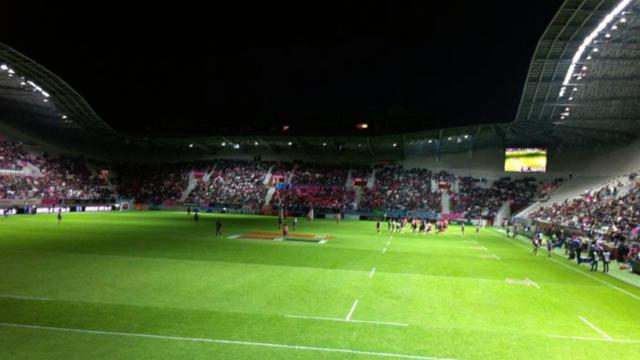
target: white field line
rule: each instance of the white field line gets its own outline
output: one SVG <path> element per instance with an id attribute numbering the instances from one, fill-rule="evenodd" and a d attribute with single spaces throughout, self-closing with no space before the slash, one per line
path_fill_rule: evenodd
<path id="1" fill-rule="evenodd" d="M 552 338 L 567 339 L 577 340 L 592 341 L 610 342 L 621 343 L 640 343 L 640 340 L 615 339 L 599 338 L 589 337 L 573 336 L 551 335 L 547 335 Z"/>
<path id="2" fill-rule="evenodd" d="M 531 285 L 539 289 L 540 289 L 540 286 L 531 280 L 527 278 L 526 277 L 526 281 Z"/>
<path id="3" fill-rule="evenodd" d="M 551 257 L 546 257 L 547 259 L 582 275 L 592 279 L 605 285 L 613 289 L 623 293 L 637 300 L 640 300 L 640 296 L 638 296 L 619 287 L 597 278 L 587 273 L 581 271 L 574 267 L 568 265 Z M 513 244 L 520 247 L 524 248 L 530 251 L 532 249 L 525 246 L 519 242 L 513 242 L 509 241 L 509 243 Z"/>
<path id="4" fill-rule="evenodd" d="M 387 249 L 386 246 L 382 251 L 383 254 L 386 253 Z"/>
<path id="5" fill-rule="evenodd" d="M 372 269 L 368 275 L 369 278 L 372 278 L 376 270 L 375 266 L 373 269 L 372 267 Z"/>
<path id="6" fill-rule="evenodd" d="M 489 259 L 493 259 L 500 260 L 500 257 L 494 254 L 489 254 L 491 255 L 477 255 L 481 258 Z"/>
<path id="7" fill-rule="evenodd" d="M 486 247 L 482 246 L 477 246 L 473 247 L 469 247 L 469 249 L 478 250 L 487 251 L 488 249 Z"/>
<path id="8" fill-rule="evenodd" d="M 386 325 L 395 326 L 406 327 L 409 325 L 405 323 L 378 321 L 360 320 L 350 319 L 348 320 L 340 318 L 321 317 L 298 315 L 286 315 L 286 317 L 291 318 L 306 319 L 311 320 L 334 321 L 338 322 L 361 323 L 369 324 Z"/>
<path id="9" fill-rule="evenodd" d="M 241 236 L 239 235 L 235 234 L 237 235 L 233 235 L 226 237 L 229 239 L 235 239 Z"/>
<path id="10" fill-rule="evenodd" d="M 600 334 L 605 338 L 609 340 L 612 340 L 612 338 L 607 334 L 598 328 L 593 324 L 590 322 L 585 318 L 581 316 L 578 316 L 579 319 L 584 323 Z"/>
<path id="11" fill-rule="evenodd" d="M 295 345 L 247 341 L 205 338 L 157 335 L 155 334 L 135 333 L 80 329 L 18 324 L 6 323 L 0 323 L 0 326 L 5 327 L 21 328 L 52 331 L 71 333 L 77 333 L 98 335 L 117 336 L 132 337 L 154 339 L 179 341 L 205 343 L 212 343 L 234 345 L 275 348 L 297 350 L 336 353 L 343 353 L 391 358 L 413 359 L 426 360 L 456 360 L 451 359 L 426 356 L 392 353 L 368 351 L 339 348 L 330 348 L 313 346 Z"/>
<path id="12" fill-rule="evenodd" d="M 359 302 L 359 301 L 357 298 L 352 305 L 352 306 L 349 311 L 345 319 L 347 321 L 349 321 L 351 318 Z"/>
<path id="13" fill-rule="evenodd" d="M 47 301 L 51 301 L 51 299 L 42 297 L 23 296 L 15 295 L 0 294 L 0 298 L 20 299 L 23 300 L 30 300 Z"/>

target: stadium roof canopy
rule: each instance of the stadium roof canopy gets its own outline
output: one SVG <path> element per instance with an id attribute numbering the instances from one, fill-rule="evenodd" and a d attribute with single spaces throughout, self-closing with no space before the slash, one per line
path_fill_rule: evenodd
<path id="1" fill-rule="evenodd" d="M 0 44 L 0 125 L 49 143 L 95 154 L 104 154 L 105 146 L 110 149 L 109 155 L 118 158 L 134 153 L 140 156 L 157 157 L 173 154 L 188 156 L 195 150 L 203 154 L 249 153 L 354 154 L 366 157 L 399 158 L 413 154 L 432 154 L 467 151 L 488 146 L 589 146 L 593 144 L 631 141 L 640 131 L 640 0 L 567 0 L 561 7 L 541 38 L 532 58 L 516 119 L 510 124 L 479 125 L 399 135 L 363 137 L 253 136 L 212 136 L 204 138 L 135 138 L 117 133 L 102 120 L 82 97 L 61 79 L 40 65 L 5 45 Z"/>
<path id="2" fill-rule="evenodd" d="M 587 144 L 597 142 L 625 141 L 636 137 L 640 128 L 640 0 L 566 0 L 543 35 L 533 56 L 516 119 L 507 129 L 508 136 L 515 138 L 529 138 L 531 142 L 552 143 Z"/>

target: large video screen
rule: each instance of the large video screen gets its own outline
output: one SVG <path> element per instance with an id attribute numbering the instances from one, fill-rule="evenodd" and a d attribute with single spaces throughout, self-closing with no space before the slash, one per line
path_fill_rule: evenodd
<path id="1" fill-rule="evenodd" d="M 505 153 L 505 172 L 546 172 L 547 158 L 547 150 L 542 148 L 506 148 Z"/>

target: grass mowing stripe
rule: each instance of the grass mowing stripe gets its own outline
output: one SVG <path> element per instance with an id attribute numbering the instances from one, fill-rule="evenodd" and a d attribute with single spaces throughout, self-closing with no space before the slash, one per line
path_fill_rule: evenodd
<path id="1" fill-rule="evenodd" d="M 358 323 L 370 324 L 385 325 L 405 327 L 408 327 L 409 325 L 405 323 L 392 322 L 382 321 L 362 320 L 348 319 L 335 318 L 325 317 L 307 316 L 301 315 L 284 315 L 288 318 L 305 319 L 310 320 L 333 321 L 339 322 Z"/>
<path id="2" fill-rule="evenodd" d="M 0 297 L 1 298 L 17 299 L 24 300 L 31 300 L 46 301 L 50 301 L 52 300 L 47 298 L 41 297 L 25 296 L 13 295 L 1 294 Z"/>
<path id="3" fill-rule="evenodd" d="M 311 351 L 323 352 L 346 353 L 358 355 L 363 355 L 392 358 L 432 360 L 456 360 L 451 359 L 426 356 L 392 353 L 344 349 L 319 347 L 315 346 L 296 345 L 256 342 L 248 341 L 189 337 L 160 335 L 154 334 L 121 332 L 98 330 L 93 330 L 32 325 L 7 323 L 0 323 L 1 327 L 8 327 L 74 333 L 131 337 L 192 342 L 215 343 L 222 344 L 252 346 Z"/>

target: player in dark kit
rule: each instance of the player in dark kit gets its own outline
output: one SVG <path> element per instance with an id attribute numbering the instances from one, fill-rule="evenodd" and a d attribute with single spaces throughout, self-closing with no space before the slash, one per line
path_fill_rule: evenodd
<path id="1" fill-rule="evenodd" d="M 218 237 L 222 237 L 222 224 L 220 220 L 217 220 L 216 223 L 216 238 Z"/>
<path id="2" fill-rule="evenodd" d="M 57 216 L 57 223 L 60 224 L 62 220 L 62 216 L 61 209 L 58 209 Z"/>
<path id="3" fill-rule="evenodd" d="M 197 210 L 194 210 L 194 214 L 193 218 L 196 223 L 199 221 L 199 214 Z"/>
<path id="4" fill-rule="evenodd" d="M 461 233 L 463 237 L 465 234 L 465 226 L 464 222 L 461 222 Z"/>
<path id="5" fill-rule="evenodd" d="M 379 220 L 377 220 L 376 223 L 376 233 L 379 234 L 380 234 L 380 231 L 381 225 Z"/>

